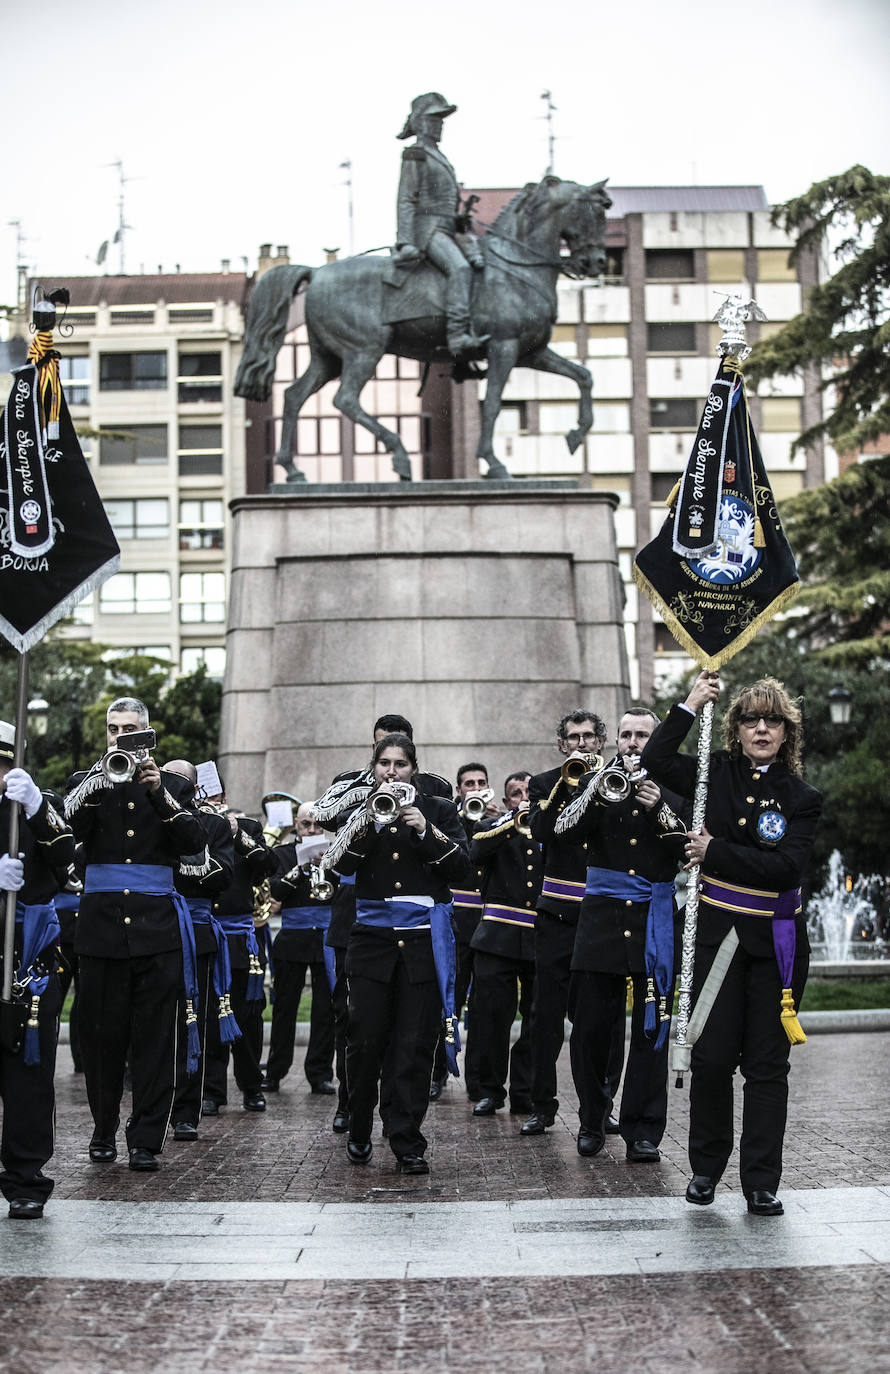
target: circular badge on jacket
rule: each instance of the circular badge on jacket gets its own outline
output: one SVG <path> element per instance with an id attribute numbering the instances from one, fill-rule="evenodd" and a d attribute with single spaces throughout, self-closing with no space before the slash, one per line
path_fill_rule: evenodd
<path id="1" fill-rule="evenodd" d="M 757 824 L 757 831 L 761 840 L 770 845 L 775 845 L 784 835 L 787 829 L 787 819 L 778 811 L 766 811 L 760 817 Z"/>

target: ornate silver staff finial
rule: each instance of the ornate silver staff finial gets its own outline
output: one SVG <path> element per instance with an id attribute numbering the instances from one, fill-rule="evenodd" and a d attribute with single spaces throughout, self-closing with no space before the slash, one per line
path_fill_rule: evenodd
<path id="1" fill-rule="evenodd" d="M 733 357 L 741 364 L 751 352 L 751 347 L 747 345 L 745 333 L 745 324 L 750 319 L 766 322 L 767 316 L 754 299 L 744 300 L 740 292 L 730 294 L 714 293 L 723 296 L 723 304 L 712 319 L 723 327 L 723 335 L 717 346 L 717 352 L 722 358 Z"/>

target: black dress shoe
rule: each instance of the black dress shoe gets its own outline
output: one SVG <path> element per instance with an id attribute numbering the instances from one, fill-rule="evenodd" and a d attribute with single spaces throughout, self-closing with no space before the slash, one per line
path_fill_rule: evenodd
<path id="1" fill-rule="evenodd" d="M 783 1204 L 772 1192 L 765 1190 L 755 1190 L 746 1194 L 748 1212 L 753 1214 L 767 1216 L 776 1216 L 783 1215 L 784 1211 Z"/>
<path id="2" fill-rule="evenodd" d="M 605 1141 L 604 1132 L 596 1133 L 582 1130 L 577 1137 L 577 1151 L 580 1156 L 591 1157 L 598 1155 L 604 1147 Z"/>
<path id="3" fill-rule="evenodd" d="M 351 1163 L 363 1165 L 368 1163 L 371 1158 L 373 1147 L 371 1142 L 358 1142 L 349 1137 L 346 1143 L 346 1154 Z"/>
<path id="4" fill-rule="evenodd" d="M 606 1135 L 615 1135 L 620 1134 L 620 1126 L 619 1122 L 614 1115 L 610 1114 L 606 1119 L 604 1128 Z"/>
<path id="5" fill-rule="evenodd" d="M 311 1093 L 317 1095 L 336 1095 L 337 1090 L 334 1084 L 327 1080 L 325 1080 L 311 1085 Z"/>
<path id="6" fill-rule="evenodd" d="M 268 1075 L 264 1074 L 261 1081 L 261 1087 L 264 1092 L 272 1092 L 274 1093 L 279 1091 L 279 1080 L 277 1079 L 269 1078 Z"/>
<path id="7" fill-rule="evenodd" d="M 708 1205 L 713 1204 L 717 1180 L 710 1176 L 695 1174 L 687 1186 L 685 1197 L 687 1202 L 699 1205 Z"/>
<path id="8" fill-rule="evenodd" d="M 480 1099 L 473 1108 L 473 1115 L 478 1117 L 493 1116 L 497 1111 L 503 1107 L 503 1101 L 499 1101 L 495 1098 L 488 1096 Z"/>
<path id="9" fill-rule="evenodd" d="M 430 1166 L 424 1157 L 417 1155 L 405 1155 L 399 1157 L 397 1161 L 397 1167 L 399 1172 L 412 1175 L 425 1175 L 430 1173 Z"/>
<path id="10" fill-rule="evenodd" d="M 631 1162 L 646 1163 L 652 1163 L 660 1161 L 660 1153 L 657 1147 L 650 1141 L 643 1139 L 628 1143 L 626 1154 L 627 1160 Z"/>
<path id="11" fill-rule="evenodd" d="M 91 1141 L 89 1148 L 89 1157 L 91 1162 L 100 1163 L 109 1163 L 114 1161 L 117 1157 L 117 1151 L 114 1143 L 105 1141 Z"/>
<path id="12" fill-rule="evenodd" d="M 198 1128 L 189 1122 L 182 1121 L 174 1124 L 173 1133 L 174 1140 L 179 1141 L 192 1142 L 198 1140 Z"/>
<path id="13" fill-rule="evenodd" d="M 432 1079 L 429 1090 L 429 1101 L 437 1101 L 441 1097 L 445 1084 L 444 1080 Z"/>
<path id="14" fill-rule="evenodd" d="M 520 1135 L 525 1136 L 535 1136 L 544 1134 L 547 1128 L 553 1126 L 554 1122 L 554 1118 L 535 1113 L 529 1117 L 520 1129 Z"/>
<path id="15" fill-rule="evenodd" d="M 245 1093 L 243 1097 L 243 1105 L 245 1110 L 251 1112 L 265 1112 L 266 1108 L 266 1101 L 261 1091 L 257 1091 L 252 1093 Z"/>
<path id="16" fill-rule="evenodd" d="M 158 1171 L 159 1164 L 154 1152 L 144 1147 L 134 1147 L 129 1150 L 129 1168 L 134 1171 L 145 1172 Z"/>
<path id="17" fill-rule="evenodd" d="M 336 1133 L 340 1134 L 348 1132 L 349 1127 L 349 1116 L 348 1112 L 338 1110 L 333 1117 L 332 1126 L 332 1130 Z"/>
<path id="18" fill-rule="evenodd" d="M 43 1217 L 44 1209 L 44 1203 L 32 1199 L 20 1198 L 10 1200 L 8 1215 L 10 1219 L 19 1220 L 35 1220 Z"/>
<path id="19" fill-rule="evenodd" d="M 203 1098 L 201 1106 L 201 1113 L 202 1117 L 213 1117 L 219 1115 L 219 1106 L 216 1101 L 208 1098 Z"/>

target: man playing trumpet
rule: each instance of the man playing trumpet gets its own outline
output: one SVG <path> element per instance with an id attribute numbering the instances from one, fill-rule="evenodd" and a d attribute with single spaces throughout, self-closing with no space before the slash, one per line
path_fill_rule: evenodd
<path id="1" fill-rule="evenodd" d="M 673 881 L 681 856 L 680 846 L 669 837 L 686 833 L 677 813 L 687 809 L 679 797 L 665 793 L 639 768 L 639 755 L 657 725 L 657 717 L 645 708 L 630 708 L 620 719 L 615 760 L 581 780 L 576 797 L 555 822 L 556 835 L 584 845 L 588 868 L 572 958 L 568 1013 L 573 1025 L 570 1042 L 572 1073 L 579 1099 L 579 1153 L 595 1156 L 602 1148 L 624 1046 L 626 983 L 633 979 L 633 1009 L 631 1044 L 624 1077 L 619 1125 L 630 1162 L 657 1162 L 667 1113 L 668 1031 L 681 941 Z"/>

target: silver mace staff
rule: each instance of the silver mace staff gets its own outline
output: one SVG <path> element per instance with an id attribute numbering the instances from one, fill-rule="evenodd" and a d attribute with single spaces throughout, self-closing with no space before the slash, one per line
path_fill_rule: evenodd
<path id="1" fill-rule="evenodd" d="M 703 988 L 695 1013 L 690 1014 L 700 887 L 700 865 L 696 864 L 689 872 L 684 922 L 679 997 L 675 1039 L 672 1047 L 671 1066 L 677 1074 L 676 1087 L 683 1088 L 683 1074 L 690 1069 L 692 1047 L 700 1032 L 713 998 L 708 1001 Z M 749 319 L 766 320 L 766 315 L 753 299 L 745 301 L 740 292 L 724 296 L 724 302 L 713 319 L 724 329 L 716 351 L 722 359 L 733 358 L 739 367 L 752 351 L 746 340 L 745 325 Z M 697 775 L 693 802 L 692 831 L 700 832 L 704 824 L 708 790 L 708 780 L 713 724 L 714 703 L 708 700 L 702 709 L 698 746 Z M 714 966 L 716 992 L 725 969 L 718 969 L 719 954 Z"/>
<path id="2" fill-rule="evenodd" d="M 28 652 L 19 654 L 17 677 L 16 700 L 16 730 L 14 748 L 13 768 L 24 767 L 25 738 L 27 717 L 29 660 Z M 6 892 L 6 902 L 3 956 L 2 1003 L 10 1003 L 12 999 L 15 923 L 17 894 L 13 889 Z M 20 823 L 20 803 L 10 801 L 8 851 L 11 858 L 18 858 Z"/>

